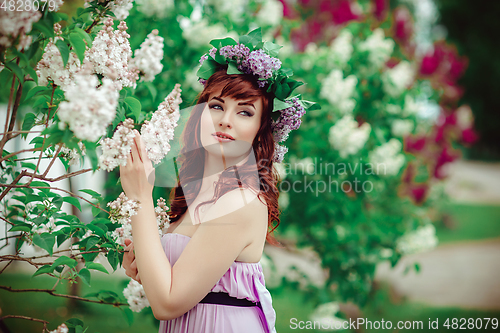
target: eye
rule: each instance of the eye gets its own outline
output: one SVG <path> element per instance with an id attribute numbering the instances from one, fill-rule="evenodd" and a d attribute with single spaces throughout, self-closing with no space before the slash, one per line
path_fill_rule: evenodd
<path id="1" fill-rule="evenodd" d="M 210 109 L 223 110 L 222 106 L 218 104 L 210 104 L 209 107 Z"/>
<path id="2" fill-rule="evenodd" d="M 251 112 L 247 111 L 241 111 L 240 114 L 244 114 L 245 117 L 252 117 L 253 115 Z"/>

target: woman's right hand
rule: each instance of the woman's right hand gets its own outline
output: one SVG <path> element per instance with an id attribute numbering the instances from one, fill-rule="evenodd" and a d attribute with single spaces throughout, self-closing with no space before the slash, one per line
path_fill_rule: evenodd
<path id="1" fill-rule="evenodd" d="M 135 280 L 141 284 L 142 284 L 137 267 L 137 265 L 135 259 L 134 246 L 133 242 L 129 239 L 125 239 L 125 247 L 126 245 L 125 251 L 126 251 L 123 256 L 123 260 L 122 265 L 125 269 L 125 274 Z"/>

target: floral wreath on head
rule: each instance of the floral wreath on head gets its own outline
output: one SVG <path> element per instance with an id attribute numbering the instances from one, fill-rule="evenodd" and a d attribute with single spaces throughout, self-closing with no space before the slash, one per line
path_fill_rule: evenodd
<path id="1" fill-rule="evenodd" d="M 289 78 L 294 74 L 290 68 L 281 68 L 281 62 L 277 57 L 281 46 L 270 42 L 263 42 L 261 28 L 257 28 L 246 35 L 240 36 L 239 43 L 229 37 L 221 39 L 214 39 L 210 43 L 213 47 L 208 53 L 203 55 L 200 60 L 201 66 L 197 73 L 200 83 L 205 85 L 209 77 L 217 71 L 222 66 L 227 65 L 227 74 L 254 74 L 261 89 L 267 86 L 267 91 L 274 95 L 271 126 L 275 143 L 275 150 L 273 156 L 273 162 L 281 163 L 288 148 L 279 144 L 287 139 L 291 130 L 297 130 L 301 124 L 301 118 L 307 110 L 320 109 L 319 105 L 313 102 L 302 100 L 299 95 L 290 97 L 294 89 L 304 83 Z"/>

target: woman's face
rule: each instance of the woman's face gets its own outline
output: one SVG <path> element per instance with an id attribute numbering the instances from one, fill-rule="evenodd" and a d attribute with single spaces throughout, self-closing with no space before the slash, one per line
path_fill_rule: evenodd
<path id="1" fill-rule="evenodd" d="M 201 143 L 207 152 L 219 156 L 223 154 L 225 158 L 236 158 L 245 155 L 250 149 L 260 127 L 263 108 L 261 97 L 255 100 L 239 100 L 229 97 L 220 97 L 220 91 L 210 95 L 210 96 L 204 108 L 201 118 Z"/>

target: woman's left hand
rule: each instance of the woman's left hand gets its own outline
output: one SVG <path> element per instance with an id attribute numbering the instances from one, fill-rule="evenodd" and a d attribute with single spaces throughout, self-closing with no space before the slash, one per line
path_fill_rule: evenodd
<path id="1" fill-rule="evenodd" d="M 151 160 L 148 157 L 145 148 L 138 131 L 134 129 L 135 137 L 131 152 L 128 156 L 126 166 L 120 166 L 120 174 L 121 184 L 126 196 L 130 199 L 143 200 L 141 199 L 151 197 L 155 179 L 154 170 Z"/>

